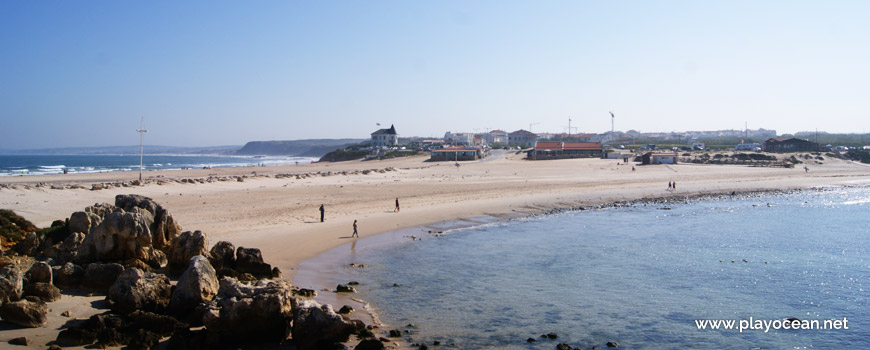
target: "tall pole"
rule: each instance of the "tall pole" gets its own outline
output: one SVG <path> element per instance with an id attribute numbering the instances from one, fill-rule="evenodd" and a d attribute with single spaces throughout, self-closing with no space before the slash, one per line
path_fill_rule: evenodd
<path id="1" fill-rule="evenodd" d="M 568 122 L 569 122 L 568 125 L 568 136 L 570 139 L 571 135 L 571 121 L 572 121 L 569 115 Z"/>
<path id="2" fill-rule="evenodd" d="M 144 127 L 144 116 L 142 116 L 140 122 L 140 128 L 136 130 L 140 135 L 140 163 L 139 176 L 140 186 L 142 181 L 143 162 L 144 140 L 144 133 L 147 133 L 147 131 Z"/>
<path id="3" fill-rule="evenodd" d="M 608 113 L 610 113 L 612 118 L 612 128 L 610 137 L 611 141 L 612 142 L 615 138 L 615 116 L 612 112 L 612 111 Z"/>

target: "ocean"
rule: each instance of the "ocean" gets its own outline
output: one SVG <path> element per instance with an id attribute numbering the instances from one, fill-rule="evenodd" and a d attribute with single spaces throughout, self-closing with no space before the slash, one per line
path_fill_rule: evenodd
<path id="1" fill-rule="evenodd" d="M 425 234 L 424 240 L 400 239 L 401 243 L 357 245 L 342 262 L 364 263 L 366 268 L 330 267 L 330 281 L 358 281 L 358 294 L 385 324 L 402 330 L 408 343 L 428 344 L 430 350 L 437 340 L 441 348 L 482 349 L 554 349 L 559 342 L 582 348 L 606 348 L 607 342 L 617 342 L 621 349 L 870 349 L 870 309 L 868 305 L 870 271 L 870 187 L 798 191 L 786 194 L 765 194 L 653 204 L 636 204 L 630 207 L 589 210 L 506 221 L 444 232 L 440 235 Z M 699 320 L 734 320 L 735 325 L 780 322 L 789 318 L 810 322 L 838 320 L 842 329 L 699 329 Z M 553 340 L 539 337 L 551 331 L 559 336 Z"/>
<path id="2" fill-rule="evenodd" d="M 139 171 L 140 155 L 0 155 L 0 176 L 38 175 L 57 174 L 92 173 L 126 171 Z M 269 166 L 310 163 L 318 158 L 302 157 L 274 156 L 236 156 L 214 155 L 146 155 L 142 158 L 143 170 L 171 170 L 255 166 L 259 165 Z"/>

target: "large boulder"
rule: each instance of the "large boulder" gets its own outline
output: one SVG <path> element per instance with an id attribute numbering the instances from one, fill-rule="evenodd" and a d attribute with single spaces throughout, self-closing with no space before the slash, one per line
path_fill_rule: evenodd
<path id="1" fill-rule="evenodd" d="M 79 233 L 88 234 L 91 228 L 97 226 L 102 219 L 102 217 L 95 213 L 91 212 L 84 211 L 75 212 L 70 216 L 68 228 L 71 233 Z"/>
<path id="2" fill-rule="evenodd" d="M 236 270 L 240 273 L 249 273 L 259 278 L 272 278 L 272 270 L 270 265 L 264 262 L 260 249 L 254 248 L 249 248 L 239 247 L 236 252 Z"/>
<path id="3" fill-rule="evenodd" d="M 235 248 L 231 243 L 224 241 L 220 241 L 211 248 L 209 259 L 211 264 L 215 270 L 220 270 L 226 268 L 231 269 L 235 267 Z"/>
<path id="4" fill-rule="evenodd" d="M 115 206 L 129 212 L 137 208 L 149 212 L 152 219 L 149 226 L 152 237 L 152 244 L 154 248 L 166 251 L 174 239 L 180 234 L 181 230 L 180 226 L 163 206 L 158 204 L 150 198 L 138 195 L 117 195 L 115 199 Z"/>
<path id="5" fill-rule="evenodd" d="M 53 284 L 41 282 L 36 282 L 25 285 L 23 295 L 28 296 L 32 296 L 36 297 L 45 302 L 52 302 L 57 301 L 61 299 L 61 294 L 59 289 L 55 286 Z"/>
<path id="6" fill-rule="evenodd" d="M 87 265 L 82 282 L 83 286 L 87 288 L 104 291 L 110 288 L 124 271 L 124 266 L 116 263 L 101 264 L 99 263 L 92 263 Z"/>
<path id="7" fill-rule="evenodd" d="M 174 239 L 168 250 L 168 259 L 170 267 L 179 270 L 187 267 L 191 258 L 198 255 L 206 257 L 209 255 L 208 246 L 208 240 L 205 234 L 198 230 L 192 232 L 188 231 L 183 232 Z"/>
<path id="8" fill-rule="evenodd" d="M 47 315 L 48 309 L 46 304 L 38 299 L 32 300 L 21 300 L 4 303 L 0 309 L 0 318 L 8 322 L 24 327 L 33 328 L 43 326 L 47 321 Z"/>
<path id="9" fill-rule="evenodd" d="M 81 283 L 85 275 L 85 271 L 82 267 L 67 261 L 62 267 L 52 267 L 53 281 L 56 286 L 64 288 L 71 288 L 78 287 Z"/>
<path id="10" fill-rule="evenodd" d="M 170 309 L 173 314 L 181 316 L 190 315 L 201 323 L 202 315 L 191 315 L 195 309 L 202 304 L 211 302 L 218 293 L 219 283 L 215 270 L 210 264 L 207 258 L 200 255 L 191 257 L 187 270 L 181 275 L 171 296 Z"/>
<path id="11" fill-rule="evenodd" d="M 164 275 L 152 273 L 146 273 L 136 268 L 131 268 L 124 271 L 109 289 L 106 299 L 107 303 L 112 311 L 121 314 L 128 314 L 137 310 L 162 313 L 169 304 L 171 295 L 171 285 L 168 277 Z"/>
<path id="12" fill-rule="evenodd" d="M 85 238 L 85 233 L 77 232 L 72 232 L 61 242 L 47 248 L 43 253 L 46 257 L 54 259 L 59 262 L 64 263 L 74 260 L 79 249 Z"/>
<path id="13" fill-rule="evenodd" d="M 150 226 L 153 220 L 152 214 L 147 211 L 136 208 L 129 212 L 113 212 L 108 214 L 99 225 L 92 229 L 90 234 L 86 235 L 77 252 L 76 261 L 80 263 L 86 263 L 98 261 L 126 261 L 132 259 L 138 259 L 146 262 L 150 265 L 157 267 L 166 266 L 166 256 L 162 251 L 154 248 Z"/>
<path id="14" fill-rule="evenodd" d="M 13 266 L 0 269 L 0 304 L 18 300 L 22 297 L 23 291 L 23 277 L 19 270 Z"/>
<path id="15" fill-rule="evenodd" d="M 290 326 L 292 315 L 292 290 L 290 284 L 285 281 L 272 281 L 262 280 L 254 285 L 242 283 L 233 278 L 225 277 L 220 280 L 220 287 L 217 298 L 212 302 L 203 317 L 203 322 L 210 333 L 218 334 L 222 341 L 253 343 L 279 343 L 286 339 L 290 333 Z"/>
<path id="16" fill-rule="evenodd" d="M 344 342 L 348 340 L 350 335 L 355 333 L 365 327 L 359 322 L 347 322 L 341 316 L 334 312 L 333 308 L 329 305 L 321 305 L 314 300 L 306 299 L 299 299 L 294 306 L 292 332 L 292 336 L 296 344 L 299 349 L 312 349 L 319 348 L 326 344 L 333 344 L 337 342 Z"/>
<path id="17" fill-rule="evenodd" d="M 41 282 L 46 283 L 52 283 L 52 270 L 50 265 L 45 262 L 38 261 L 40 262 L 35 262 L 25 274 L 24 279 L 26 284 L 31 283 Z"/>
<path id="18" fill-rule="evenodd" d="M 20 255 L 27 256 L 34 256 L 38 251 L 38 249 L 42 242 L 39 237 L 35 232 L 28 232 L 23 238 L 16 243 L 12 250 Z"/>

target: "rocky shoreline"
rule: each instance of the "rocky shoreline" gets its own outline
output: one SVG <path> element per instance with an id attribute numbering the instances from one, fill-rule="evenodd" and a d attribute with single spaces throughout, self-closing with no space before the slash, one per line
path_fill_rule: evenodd
<path id="1" fill-rule="evenodd" d="M 67 220 L 55 222 L 49 232 L 29 232 L 0 258 L 0 317 L 5 322 L 25 329 L 45 326 L 48 304 L 69 295 L 104 295 L 108 311 L 83 320 L 70 319 L 54 340 L 45 345 L 55 348 L 76 346 L 105 347 L 125 346 L 130 349 L 148 349 L 159 346 L 171 349 L 235 348 L 249 346 L 306 349 L 343 349 L 354 343 L 357 349 L 382 349 L 391 344 L 387 338 L 377 336 L 378 329 L 335 312 L 330 305 L 321 305 L 313 300 L 314 292 L 293 287 L 289 282 L 281 279 L 281 272 L 264 261 L 258 248 L 235 247 L 229 242 L 221 241 L 210 247 L 207 236 L 202 231 L 184 231 L 165 208 L 149 198 L 137 195 L 117 195 L 114 204 L 96 204 L 74 213 Z M 14 342 L 27 344 L 29 340 L 16 338 Z"/>

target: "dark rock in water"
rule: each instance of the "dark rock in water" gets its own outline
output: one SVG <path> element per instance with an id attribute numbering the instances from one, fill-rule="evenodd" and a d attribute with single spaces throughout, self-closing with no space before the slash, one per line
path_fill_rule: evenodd
<path id="1" fill-rule="evenodd" d="M 549 339 L 557 339 L 558 337 L 558 335 L 556 333 L 552 332 L 548 333 L 547 332 L 546 337 Z"/>
<path id="2" fill-rule="evenodd" d="M 219 284 L 216 273 L 205 256 L 198 255 L 191 258 L 187 270 L 180 276 L 171 296 L 171 301 L 169 305 L 172 314 L 182 317 L 188 316 L 192 323 L 197 323 L 202 321 L 202 313 L 191 313 L 196 309 L 198 305 L 211 302 L 217 294 L 219 288 Z M 204 308 L 199 310 L 204 311 Z"/>
<path id="3" fill-rule="evenodd" d="M 389 336 L 395 338 L 402 337 L 402 331 L 398 329 L 394 329 L 389 331 Z"/>
<path id="4" fill-rule="evenodd" d="M 373 338 L 376 336 L 375 335 L 371 330 L 367 329 L 363 329 L 359 331 L 357 335 L 360 338 Z"/>
<path id="5" fill-rule="evenodd" d="M 22 296 L 23 292 L 23 277 L 21 273 L 15 266 L 11 267 L 7 267 L 0 269 L 0 304 L 11 301 L 19 300 Z"/>
<path id="6" fill-rule="evenodd" d="M 173 240 L 171 245 L 168 250 L 167 257 L 169 265 L 174 271 L 180 271 L 187 268 L 192 257 L 199 255 L 206 257 L 210 254 L 208 248 L 208 240 L 205 234 L 198 230 L 192 232 L 188 231 L 183 232 Z"/>
<path id="7" fill-rule="evenodd" d="M 383 342 L 373 339 L 365 339 L 358 344 L 354 349 L 357 350 L 381 350 L 385 349 Z"/>
<path id="8" fill-rule="evenodd" d="M 526 341 L 529 343 L 532 343 L 538 341 L 534 338 L 530 338 L 532 337 L 528 338 Z"/>
<path id="9" fill-rule="evenodd" d="M 353 308 L 347 305 L 345 305 L 337 312 L 340 314 L 349 314 L 355 311 Z"/>
<path id="10" fill-rule="evenodd" d="M 262 255 L 260 250 L 256 248 L 249 248 L 239 247 L 236 252 L 236 270 L 240 273 L 249 273 L 259 278 L 271 278 L 272 274 L 272 267 L 263 261 Z"/>
<path id="11" fill-rule="evenodd" d="M 608 347 L 614 348 L 619 347 L 619 344 L 616 342 L 610 341 L 612 342 L 607 342 L 606 345 Z"/>
<path id="12" fill-rule="evenodd" d="M 572 350 L 572 347 L 569 345 L 565 343 L 559 343 L 556 347 L 557 350 Z"/>
<path id="13" fill-rule="evenodd" d="M 115 312 L 125 315 L 137 310 L 156 312 L 163 312 L 169 304 L 171 293 L 171 287 L 169 278 L 164 275 L 143 272 L 135 268 L 131 268 L 122 274 L 109 289 L 106 299 L 108 305 Z"/>
<path id="14" fill-rule="evenodd" d="M 354 288 L 347 285 L 339 284 L 336 288 L 336 292 L 341 293 L 355 293 L 356 291 Z"/>
<path id="15" fill-rule="evenodd" d="M 25 273 L 24 278 L 24 283 L 27 284 L 39 282 L 52 284 L 52 270 L 50 265 L 44 262 L 40 261 L 34 263 L 29 270 Z"/>
<path id="16" fill-rule="evenodd" d="M 25 337 L 19 337 L 8 340 L 10 341 L 7 342 L 12 345 L 16 345 L 25 346 L 29 345 L 29 340 Z"/>
<path id="17" fill-rule="evenodd" d="M 24 300 L 13 301 L 4 303 L 0 309 L 0 318 L 6 321 L 23 327 L 34 328 L 44 325 L 47 321 L 47 315 L 48 309 L 45 303 L 36 299 L 36 301 Z"/>
<path id="18" fill-rule="evenodd" d="M 300 288 L 302 289 L 295 290 L 292 292 L 296 295 L 302 296 L 303 297 L 307 297 L 311 298 L 317 296 L 316 291 L 315 291 L 311 289 Z"/>
<path id="19" fill-rule="evenodd" d="M 58 269 L 53 268 L 53 278 L 55 285 L 65 288 L 70 287 L 78 287 L 81 283 L 85 274 L 85 269 L 70 262 L 68 262 Z"/>
<path id="20" fill-rule="evenodd" d="M 286 339 L 290 332 L 290 324 L 294 313 L 291 288 L 287 281 L 262 281 L 256 285 L 250 285 L 228 277 L 224 277 L 219 281 L 220 286 L 217 297 L 210 303 L 208 309 L 203 316 L 203 322 L 209 332 L 219 336 L 222 341 L 253 343 L 279 343 Z"/>
<path id="21" fill-rule="evenodd" d="M 420 344 L 418 348 L 420 350 L 428 350 L 428 346 L 425 344 Z"/>
<path id="22" fill-rule="evenodd" d="M 92 263 L 87 265 L 84 272 L 84 277 L 82 281 L 83 287 L 104 291 L 110 288 L 112 285 L 124 271 L 124 267 L 120 264 L 114 263 L 103 264 L 99 263 Z"/>
<path id="23" fill-rule="evenodd" d="M 61 299 L 61 294 L 59 289 L 52 284 L 40 282 L 29 284 L 24 288 L 24 295 L 37 297 L 45 302 L 53 302 Z"/>
<path id="24" fill-rule="evenodd" d="M 235 268 L 235 248 L 231 243 L 224 241 L 218 241 L 211 249 L 208 257 L 213 268 L 218 271 L 224 268 L 231 269 Z"/>
<path id="25" fill-rule="evenodd" d="M 322 305 L 312 300 L 304 299 L 296 302 L 293 311 L 293 318 L 292 335 L 298 347 L 302 349 L 313 348 L 316 344 L 325 342 L 327 343 L 344 342 L 348 340 L 350 335 L 357 333 L 366 327 L 360 321 L 345 321 L 341 316 L 334 312 L 331 306 L 327 305 Z"/>

